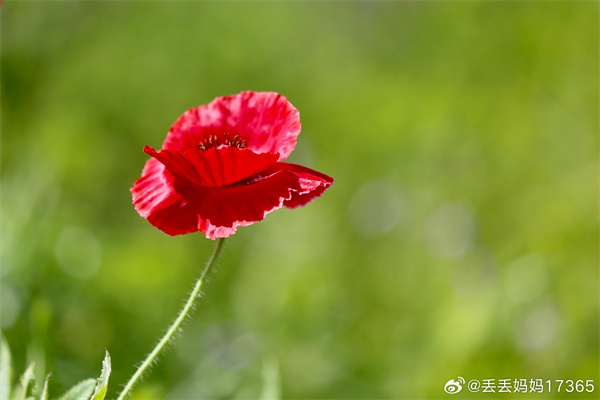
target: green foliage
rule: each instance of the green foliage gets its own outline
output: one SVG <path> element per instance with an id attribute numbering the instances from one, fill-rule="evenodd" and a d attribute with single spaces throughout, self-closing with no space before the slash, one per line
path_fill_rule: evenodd
<path id="1" fill-rule="evenodd" d="M 35 383 L 34 362 L 30 363 L 25 372 L 21 375 L 19 383 L 11 394 L 11 363 L 10 350 L 3 336 L 0 334 L 0 399 L 23 400 L 48 400 L 49 396 L 48 385 L 50 378 L 50 374 L 46 376 L 41 393 L 36 397 L 34 387 Z M 110 356 L 107 351 L 103 362 L 101 376 L 97 379 L 87 379 L 82 381 L 75 385 L 59 398 L 59 400 L 103 400 L 105 396 L 111 371 L 111 365 Z"/>
<path id="2" fill-rule="evenodd" d="M 263 365 L 263 384 L 262 391 L 260 396 L 260 400 L 281 400 L 281 386 L 280 388 L 279 366 L 278 361 L 273 358 L 266 361 Z"/>
<path id="3" fill-rule="evenodd" d="M 0 399 L 6 399 L 10 398 L 12 376 L 11 363 L 11 359 L 10 350 L 7 344 L 3 335 L 0 335 Z"/>
<path id="4" fill-rule="evenodd" d="M 97 380 L 93 395 L 91 400 L 103 400 L 106 394 L 108 386 L 108 382 L 111 371 L 111 360 L 109 354 L 107 350 L 104 361 L 103 359 L 102 371 L 100 376 Z"/>
<path id="5" fill-rule="evenodd" d="M 15 399 L 25 400 L 30 398 L 28 395 L 28 390 L 30 387 L 30 383 L 32 386 L 35 384 L 34 363 L 31 363 L 22 375 L 20 379 L 20 386 L 16 388 L 15 393 Z"/>
<path id="6" fill-rule="evenodd" d="M 96 383 L 95 379 L 87 379 L 78 383 L 66 392 L 59 400 L 89 400 L 93 393 Z"/>
<path id="7" fill-rule="evenodd" d="M 48 387 L 49 380 L 51 375 L 49 374 L 48 374 L 45 379 L 41 394 L 39 400 L 48 400 L 49 396 Z"/>

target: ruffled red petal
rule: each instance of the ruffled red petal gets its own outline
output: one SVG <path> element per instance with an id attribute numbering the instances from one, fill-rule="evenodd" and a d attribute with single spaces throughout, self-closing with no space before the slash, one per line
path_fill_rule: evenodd
<path id="1" fill-rule="evenodd" d="M 174 188 L 172 175 L 165 173 L 165 167 L 157 160 L 151 157 L 146 163 L 140 178 L 136 180 L 130 191 L 132 194 L 134 207 L 142 217 L 147 218 L 157 211 L 174 204 L 181 200 L 181 196 L 175 192 Z"/>
<path id="2" fill-rule="evenodd" d="M 139 179 L 132 189 L 136 209 L 155 226 L 166 233 L 173 235 L 185 234 L 200 230 L 210 239 L 232 236 L 236 231 L 238 226 L 245 226 L 261 220 L 270 212 L 283 206 L 294 207 L 303 205 L 320 195 L 333 182 L 332 178 L 307 168 L 292 164 L 277 163 L 269 169 L 242 182 L 230 185 L 214 187 L 188 187 L 184 193 L 176 193 L 173 185 L 161 185 L 168 181 L 168 170 L 157 168 L 151 168 L 146 171 L 150 174 Z M 159 199 L 154 202 L 146 202 L 139 199 L 141 195 Z"/>
<path id="3" fill-rule="evenodd" d="M 228 185 L 245 180 L 267 169 L 276 163 L 279 155 L 266 153 L 258 154 L 248 149 L 240 149 L 230 146 L 225 146 L 218 148 L 211 148 L 207 150 L 201 150 L 197 148 L 190 148 L 182 153 L 174 150 L 161 150 L 157 152 L 149 146 L 145 146 L 144 151 L 162 163 L 175 177 L 174 185 L 185 186 L 193 186 L 212 187 Z"/>
<path id="4" fill-rule="evenodd" d="M 302 189 L 299 191 L 292 192 L 292 197 L 284 202 L 284 206 L 293 209 L 304 205 L 321 195 L 334 181 L 334 179 L 324 174 L 302 166 L 294 164 L 283 163 L 283 164 L 287 170 L 296 176 Z"/>
<path id="5" fill-rule="evenodd" d="M 301 127 L 298 110 L 282 95 L 270 92 L 257 92 L 247 91 L 237 95 L 220 97 L 209 104 L 188 110 L 173 124 L 163 144 L 163 149 L 174 150 L 182 152 L 190 148 L 195 148 L 201 143 L 208 143 L 211 137 L 216 137 L 219 144 L 224 144 L 225 137 L 230 139 L 237 135 L 245 141 L 245 145 L 256 153 L 279 153 L 279 162 L 287 158 L 296 145 L 296 138 L 300 132 Z"/>

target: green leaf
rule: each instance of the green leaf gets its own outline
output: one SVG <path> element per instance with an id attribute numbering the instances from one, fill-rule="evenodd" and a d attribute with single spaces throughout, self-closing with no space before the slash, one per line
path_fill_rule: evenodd
<path id="1" fill-rule="evenodd" d="M 41 395 L 40 396 L 39 400 L 48 400 L 48 383 L 50 376 L 50 374 L 49 373 L 46 377 Z"/>
<path id="2" fill-rule="evenodd" d="M 59 400 L 89 400 L 94 390 L 96 379 L 88 379 L 78 383 L 64 394 Z"/>
<path id="3" fill-rule="evenodd" d="M 32 362 L 22 375 L 20 380 L 21 386 L 21 392 L 20 397 L 21 399 L 25 399 L 27 397 L 27 393 L 28 389 L 30 383 L 35 381 L 34 368 L 34 363 Z"/>
<path id="4" fill-rule="evenodd" d="M 10 399 L 11 377 L 12 373 L 11 368 L 11 356 L 9 347 L 5 340 L 3 335 L 0 335 L 0 399 Z"/>
<path id="5" fill-rule="evenodd" d="M 93 394 L 91 400 L 103 400 L 106 394 L 107 390 L 108 382 L 111 371 L 111 359 L 107 350 L 105 357 L 103 361 L 102 370 L 100 377 L 97 380 L 96 386 Z"/>
<path id="6" fill-rule="evenodd" d="M 260 400 L 281 400 L 281 387 L 279 373 L 279 364 L 276 358 L 269 358 L 263 365 L 263 387 L 262 392 L 260 396 Z"/>

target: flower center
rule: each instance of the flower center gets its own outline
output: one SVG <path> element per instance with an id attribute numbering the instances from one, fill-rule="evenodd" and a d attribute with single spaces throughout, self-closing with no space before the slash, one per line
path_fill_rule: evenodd
<path id="1" fill-rule="evenodd" d="M 213 147 L 218 147 L 222 145 L 230 146 L 234 146 L 239 149 L 243 149 L 247 147 L 245 139 L 236 134 L 235 136 L 231 137 L 231 135 L 227 132 L 219 136 L 215 135 L 210 135 L 206 140 L 202 141 L 198 144 L 198 148 L 203 151 Z"/>

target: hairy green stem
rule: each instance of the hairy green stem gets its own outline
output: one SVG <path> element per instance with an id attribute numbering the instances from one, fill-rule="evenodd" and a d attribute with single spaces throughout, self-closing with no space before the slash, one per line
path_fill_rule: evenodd
<path id="1" fill-rule="evenodd" d="M 174 336 L 183 322 L 188 316 L 193 309 L 194 303 L 200 293 L 204 280 L 213 267 L 223 246 L 225 238 L 220 238 L 217 242 L 216 246 L 209 260 L 201 274 L 181 311 L 173 323 L 159 342 L 138 368 L 128 382 L 116 400 L 124 400 L 128 395 L 134 386 L 144 373 L 155 361 L 160 353 Z"/>

